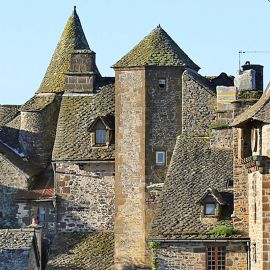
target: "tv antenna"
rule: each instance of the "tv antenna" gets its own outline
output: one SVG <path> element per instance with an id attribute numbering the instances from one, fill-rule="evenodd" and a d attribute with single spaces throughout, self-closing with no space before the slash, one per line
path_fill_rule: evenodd
<path id="1" fill-rule="evenodd" d="M 266 51 L 249 51 L 239 50 L 239 71 L 241 68 L 241 60 L 242 54 L 249 54 L 264 53 L 270 53 L 270 51 L 264 50 Z M 267 0 L 269 1 L 270 1 L 270 0 Z"/>

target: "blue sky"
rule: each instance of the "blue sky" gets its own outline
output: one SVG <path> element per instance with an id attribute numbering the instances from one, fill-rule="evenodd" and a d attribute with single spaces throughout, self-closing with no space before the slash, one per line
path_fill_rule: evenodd
<path id="1" fill-rule="evenodd" d="M 102 75 L 113 76 L 115 72 L 109 67 L 125 54 L 156 26 L 160 24 L 178 44 L 201 68 L 201 75 L 217 75 L 223 71 L 235 76 L 238 65 L 238 50 L 257 50 L 270 51 L 270 36 L 268 28 L 269 23 L 270 5 L 269 0 L 161 0 L 101 0 L 97 1 L 85 0 L 56 0 L 37 1 L 31 0 L 23 1 L 16 0 L 1 2 L 1 10 L 0 23 L 1 31 L 0 54 L 1 63 L 0 68 L 0 104 L 22 104 L 34 94 L 40 84 L 60 36 L 68 18 L 72 12 L 75 4 L 90 46 L 97 54 L 97 64 Z M 265 86 L 270 79 L 270 53 L 263 54 L 245 54 L 242 58 L 242 63 L 248 60 L 265 66 Z"/>

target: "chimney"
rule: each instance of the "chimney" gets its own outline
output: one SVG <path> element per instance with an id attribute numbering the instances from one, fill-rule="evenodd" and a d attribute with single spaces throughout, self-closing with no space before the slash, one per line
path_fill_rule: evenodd
<path id="1" fill-rule="evenodd" d="M 263 70 L 264 66 L 256 64 L 250 64 L 250 63 L 248 60 L 242 67 L 243 71 L 250 70 L 254 70 L 255 72 L 255 84 L 256 90 L 260 90 L 262 91 L 264 90 L 263 85 Z"/>

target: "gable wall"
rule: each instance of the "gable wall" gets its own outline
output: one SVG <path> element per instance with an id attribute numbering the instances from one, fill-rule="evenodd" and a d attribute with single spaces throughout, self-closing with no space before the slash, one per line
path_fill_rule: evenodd
<path id="1" fill-rule="evenodd" d="M 189 75 L 183 74 L 183 99 L 182 103 L 183 125 L 183 133 L 187 133 L 191 136 L 208 136 L 211 131 L 211 123 L 215 118 L 215 110 L 217 105 L 216 96 L 215 94 L 211 93 L 204 87 L 193 79 L 188 76 Z"/>

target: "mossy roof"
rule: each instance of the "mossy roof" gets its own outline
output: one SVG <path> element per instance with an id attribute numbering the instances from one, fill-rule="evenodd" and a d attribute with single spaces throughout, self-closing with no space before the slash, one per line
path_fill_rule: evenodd
<path id="1" fill-rule="evenodd" d="M 19 105 L 0 105 L 0 125 L 4 125 L 9 122 L 13 119 L 15 118 L 15 117 L 18 113 L 21 106 Z"/>
<path id="2" fill-rule="evenodd" d="M 71 53 L 75 50 L 90 50 L 89 46 L 84 33 L 79 17 L 75 8 L 73 13 L 68 20 L 61 37 L 58 43 L 52 58 L 40 87 L 37 92 L 39 93 L 52 92 L 61 92 L 64 90 L 65 78 L 65 73 L 71 71 Z"/>
<path id="3" fill-rule="evenodd" d="M 8 161 L 25 174 L 29 177 L 35 176 L 41 172 L 41 168 L 38 167 L 27 160 L 24 159 L 16 153 L 13 149 L 13 148 L 7 146 L 7 145 L 0 141 L 0 155 L 1 155 Z"/>
<path id="4" fill-rule="evenodd" d="M 211 148 L 208 138 L 178 136 L 177 140 L 164 185 L 158 209 L 154 219 L 149 239 L 170 239 L 211 238 L 210 232 L 217 226 L 223 225 L 232 226 L 231 216 L 233 209 L 233 196 L 232 191 L 227 189 L 227 182 L 233 178 L 233 160 L 232 151 L 214 148 Z M 209 188 L 217 190 L 222 197 L 226 206 L 222 212 L 220 221 L 215 225 L 207 225 L 202 223 L 200 219 L 201 215 L 201 207 L 198 202 Z"/>
<path id="5" fill-rule="evenodd" d="M 261 97 L 256 103 L 241 114 L 237 117 L 235 119 L 231 125 L 232 126 L 238 126 L 242 125 L 248 121 L 251 120 L 255 120 L 260 121 L 266 123 L 270 123 L 270 91 L 264 93 Z"/>
<path id="6" fill-rule="evenodd" d="M 75 232 L 71 233 L 62 233 L 57 235 L 54 241 L 50 250 L 49 256 L 49 260 L 47 265 L 46 270 L 65 270 L 69 269 L 84 270 L 107 270 L 114 265 L 114 237 L 113 232 L 100 232 L 88 233 Z"/>
<path id="7" fill-rule="evenodd" d="M 54 101 L 56 97 L 56 94 L 52 93 L 48 94 L 38 94 L 34 96 L 23 105 L 22 106 L 20 110 L 23 111 L 40 111 L 42 110 Z"/>
<path id="8" fill-rule="evenodd" d="M 92 122 L 99 116 L 104 116 L 110 114 L 114 116 L 115 105 L 114 90 L 114 84 L 110 84 L 100 88 L 97 93 L 90 95 L 81 95 L 69 96 L 63 95 L 58 121 L 55 142 L 52 156 L 53 160 L 114 160 L 114 151 L 115 145 L 113 144 L 107 147 L 95 147 L 91 146 L 91 135 L 89 128 Z"/>
<path id="9" fill-rule="evenodd" d="M 158 26 L 128 53 L 123 57 L 115 64 L 112 66 L 115 68 L 131 67 L 146 66 L 177 66 L 188 67 L 195 70 L 199 70 L 200 69 L 187 55 L 163 29 L 159 26 Z"/>

